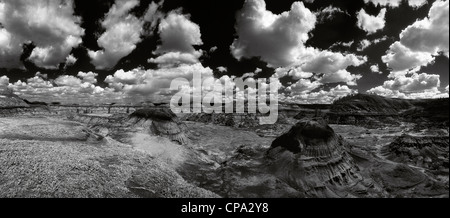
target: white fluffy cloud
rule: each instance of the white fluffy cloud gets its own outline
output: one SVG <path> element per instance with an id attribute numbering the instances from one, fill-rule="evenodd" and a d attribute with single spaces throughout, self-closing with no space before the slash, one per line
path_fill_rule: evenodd
<path id="1" fill-rule="evenodd" d="M 309 39 L 308 32 L 312 30 L 315 26 L 316 20 L 316 16 L 300 2 L 294 2 L 291 7 L 290 11 L 282 13 L 278 15 L 266 10 L 266 5 L 264 0 L 246 0 L 242 10 L 238 12 L 237 19 L 236 29 L 238 37 L 231 45 L 231 49 L 233 56 L 237 59 L 253 57 L 261 57 L 262 60 L 275 67 L 291 65 L 298 61 L 300 51 L 304 46 L 303 44 Z"/>
<path id="2" fill-rule="evenodd" d="M 436 54 L 441 51 L 446 53 L 447 56 L 449 56 L 449 0 L 445 1 L 436 1 L 431 8 L 429 12 L 428 18 L 418 21 L 409 26 L 401 32 L 400 37 L 400 42 L 404 45 L 410 49 L 415 52 L 427 52 L 431 54 Z"/>
<path id="3" fill-rule="evenodd" d="M 218 67 L 217 68 L 218 71 L 223 73 L 228 71 L 228 69 L 226 67 L 220 66 Z"/>
<path id="4" fill-rule="evenodd" d="M 193 53 L 172 52 L 169 52 L 161 55 L 155 58 L 153 58 L 149 59 L 149 62 L 156 63 L 161 67 L 169 67 L 176 66 L 182 64 L 194 64 L 199 62 L 198 58 L 202 55 L 202 52 L 198 51 L 193 51 Z"/>
<path id="5" fill-rule="evenodd" d="M 189 16 L 181 14 L 177 11 L 171 11 L 166 17 L 161 20 L 158 31 L 162 42 L 162 44 L 158 46 L 155 52 L 153 53 L 162 55 L 156 58 L 149 59 L 149 62 L 157 63 L 165 67 L 169 67 L 184 64 L 194 64 L 199 62 L 198 58 L 202 55 L 202 51 L 197 51 L 192 45 L 202 45 L 200 27 L 196 24 L 189 20 Z"/>
<path id="6" fill-rule="evenodd" d="M 367 34 L 372 34 L 384 28 L 385 24 L 385 18 L 386 10 L 384 7 L 379 13 L 377 16 L 373 16 L 366 13 L 365 9 L 361 9 L 357 14 L 358 21 L 357 22 L 358 27 L 367 32 L 369 33 Z"/>
<path id="7" fill-rule="evenodd" d="M 335 72 L 339 70 L 345 69 L 349 66 L 358 66 L 366 62 L 366 58 L 364 57 L 353 55 L 354 54 L 345 55 L 328 51 L 323 51 L 316 54 L 313 59 L 307 62 L 301 67 L 303 71 L 309 72 L 313 72 L 318 73 L 327 74 Z"/>
<path id="8" fill-rule="evenodd" d="M 49 68 L 57 68 L 59 64 L 64 62 L 71 52 L 72 48 L 76 47 L 82 42 L 81 38 L 84 34 L 84 30 L 80 26 L 81 21 L 80 17 L 74 16 L 73 3 L 71 0 L 59 1 L 51 1 L 37 0 L 33 1 L 17 0 L 5 0 L 0 3 L 0 41 L 0 67 L 11 68 L 16 68 L 21 67 L 20 56 L 22 53 L 22 44 L 31 42 L 36 45 L 28 59 L 40 67 Z"/>
<path id="9" fill-rule="evenodd" d="M 145 31 L 148 31 L 147 35 L 152 35 L 154 29 L 155 30 L 156 28 L 158 23 L 164 16 L 164 15 L 160 10 L 164 2 L 165 1 L 161 1 L 160 3 L 151 2 L 144 16 L 144 20 L 150 24 L 149 28 Z"/>
<path id="10" fill-rule="evenodd" d="M 447 98 L 449 93 L 442 93 L 439 91 L 440 85 L 440 77 L 439 75 L 423 73 L 409 73 L 412 75 L 406 74 L 399 74 L 394 77 L 390 80 L 385 81 L 383 85 L 368 90 L 369 93 L 373 93 L 384 96 L 400 98 L 435 98 L 446 97 L 445 94 L 447 94 Z"/>
<path id="11" fill-rule="evenodd" d="M 360 79 L 362 76 L 352 74 L 345 69 L 349 66 L 359 66 L 367 61 L 366 57 L 357 56 L 352 54 L 344 55 L 343 54 L 326 51 L 322 51 L 316 55 L 312 60 L 304 64 L 301 69 L 306 72 L 311 72 L 323 75 L 320 81 L 323 83 L 328 83 L 345 82 L 349 85 L 356 85 L 356 80 Z"/>
<path id="12" fill-rule="evenodd" d="M 346 70 L 338 70 L 338 71 L 331 73 L 323 75 L 323 76 L 320 80 L 320 82 L 325 83 L 333 83 L 344 82 L 351 86 L 355 86 L 357 85 L 356 81 L 360 79 L 362 76 L 358 74 L 357 75 L 353 74 L 352 74 Z"/>
<path id="13" fill-rule="evenodd" d="M 99 75 L 96 73 L 90 72 L 84 73 L 86 72 L 80 72 L 76 75 L 81 78 L 82 78 L 83 82 L 87 82 L 93 84 L 97 83 L 97 79 L 95 78 Z"/>
<path id="14" fill-rule="evenodd" d="M 357 51 L 362 51 L 366 49 L 367 48 L 372 45 L 372 42 L 368 41 L 370 40 L 364 39 L 363 40 L 362 39 L 358 45 Z"/>
<path id="15" fill-rule="evenodd" d="M 279 14 L 274 14 L 266 9 L 266 5 L 264 0 L 247 0 L 241 10 L 237 15 L 237 20 L 236 27 L 237 37 L 230 47 L 233 55 L 236 59 L 246 58 L 259 57 L 269 65 L 267 66 L 276 68 L 276 78 L 280 78 L 284 76 L 290 76 L 296 79 L 305 79 L 316 75 L 315 85 L 327 83 L 336 83 L 343 82 L 349 85 L 356 85 L 356 81 L 362 76 L 352 74 L 345 69 L 350 66 L 359 66 L 367 61 L 366 57 L 358 56 L 351 54 L 344 54 L 333 52 L 326 50 L 321 50 L 311 47 L 307 47 L 303 44 L 309 39 L 308 33 L 315 27 L 316 21 L 316 15 L 304 6 L 302 2 L 294 2 L 290 10 Z M 326 9 L 323 14 L 319 13 L 320 16 L 343 11 L 331 7 Z M 306 80 L 302 80 L 302 84 L 306 84 Z"/>
<path id="16" fill-rule="evenodd" d="M 76 59 L 73 55 L 70 55 L 66 57 L 66 61 L 65 62 L 66 66 L 70 66 L 74 64 L 75 64 L 76 60 L 77 62 L 77 57 Z"/>
<path id="17" fill-rule="evenodd" d="M 364 0 L 366 3 L 371 2 L 375 5 L 385 6 L 389 6 L 394 8 L 399 6 L 402 0 Z M 407 0 L 408 5 L 415 8 L 420 7 L 427 3 L 427 0 Z"/>
<path id="18" fill-rule="evenodd" d="M 9 84 L 9 78 L 6 76 L 1 76 L 0 79 L 0 90 L 3 88 L 7 87 Z"/>
<path id="19" fill-rule="evenodd" d="M 378 64 L 373 64 L 375 65 L 371 65 L 370 68 L 371 72 L 376 73 L 380 73 L 380 74 L 383 72 L 380 72 Z"/>
<path id="20" fill-rule="evenodd" d="M 134 69 L 130 71 L 117 70 L 113 75 L 108 76 L 105 80 L 109 87 L 121 92 L 128 94 L 130 96 L 137 96 L 140 98 L 156 98 L 167 97 L 166 94 L 169 93 L 170 83 L 177 78 L 184 78 L 192 82 L 194 72 L 195 73 L 200 73 L 202 77 L 202 80 L 213 77 L 213 71 L 208 67 L 204 67 L 201 63 L 189 65 L 184 64 L 176 67 L 167 68 L 163 68 L 155 70 Z"/>
<path id="21" fill-rule="evenodd" d="M 75 103 L 92 105 L 93 102 L 101 104 L 102 103 L 116 102 L 125 103 L 129 100 L 119 93 L 110 88 L 103 88 L 95 85 L 89 82 L 82 81 L 80 78 L 73 76 L 65 75 L 59 77 L 53 81 L 48 80 L 42 77 L 38 72 L 34 77 L 30 78 L 23 82 L 20 80 L 14 83 L 10 83 L 8 87 L 14 90 L 14 92 L 23 98 L 32 101 L 61 102 L 67 104 Z M 82 75 L 90 75 L 88 72 Z"/>
<path id="22" fill-rule="evenodd" d="M 317 81 L 311 82 L 311 80 L 307 79 L 301 79 L 297 81 L 297 82 L 286 88 L 286 90 L 291 92 L 291 93 L 295 95 L 309 93 L 315 89 L 320 87 L 322 85 L 321 83 Z"/>
<path id="23" fill-rule="evenodd" d="M 342 13 L 340 14 L 345 14 L 349 16 L 350 16 L 348 13 L 339 8 L 333 7 L 331 5 L 327 7 L 320 10 L 321 11 L 316 12 L 316 15 L 318 19 L 318 22 L 321 23 L 325 22 L 328 20 L 332 19 L 335 15 L 335 14 Z"/>
<path id="24" fill-rule="evenodd" d="M 417 21 L 403 30 L 400 35 L 400 40 L 391 45 L 386 55 L 381 58 L 393 71 L 403 71 L 420 66 L 425 66 L 434 60 L 434 56 L 435 56 L 442 52 L 448 57 L 449 55 L 449 27 L 448 23 L 449 17 L 449 0 L 445 1 L 437 1 L 432 5 L 427 18 Z"/>
<path id="25" fill-rule="evenodd" d="M 55 79 L 54 83 L 59 86 L 63 86 L 78 87 L 82 84 L 82 80 L 76 77 L 68 75 L 64 75 Z"/>
<path id="26" fill-rule="evenodd" d="M 106 30 L 99 38 L 97 41 L 98 45 L 104 50 L 90 51 L 88 53 L 97 69 L 108 69 L 114 67 L 120 59 L 128 55 L 136 48 L 136 44 L 140 42 L 143 29 L 143 25 L 144 21 L 130 14 L 129 11 L 138 5 L 140 1 L 134 0 L 129 1 L 125 0 L 116 0 L 115 4 L 110 9 L 105 18 L 101 24 Z"/>
<path id="27" fill-rule="evenodd" d="M 352 94 L 357 93 L 357 91 L 349 88 L 349 87 L 345 85 L 341 86 L 342 85 L 337 85 L 336 87 L 332 88 L 328 91 L 321 90 L 316 92 L 307 92 L 301 93 L 291 96 L 285 96 L 281 95 L 282 101 L 294 102 L 299 103 L 306 103 L 325 104 L 329 104 L 338 99 L 339 98 Z"/>

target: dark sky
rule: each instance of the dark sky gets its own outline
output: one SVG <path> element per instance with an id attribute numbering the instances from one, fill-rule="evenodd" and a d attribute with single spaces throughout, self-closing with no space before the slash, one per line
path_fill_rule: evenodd
<path id="1" fill-rule="evenodd" d="M 344 94 L 369 91 L 392 97 L 420 98 L 438 94 L 448 96 L 449 73 L 448 40 L 432 33 L 435 28 L 448 30 L 448 1 L 433 1 L 429 1 L 417 6 L 407 1 L 398 1 L 398 5 L 374 5 L 379 1 L 331 0 L 303 1 L 301 9 L 290 9 L 295 1 L 255 0 L 250 1 L 238 0 L 167 0 L 163 2 L 142 0 L 121 14 L 114 9 L 133 1 L 100 0 L 65 2 L 68 11 L 56 15 L 55 24 L 47 22 L 48 28 L 44 29 L 35 26 L 27 27 L 38 34 L 55 37 L 54 45 L 17 27 L 31 17 L 42 17 L 43 22 L 52 18 L 38 13 L 27 16 L 28 8 L 51 8 L 56 6 L 45 1 L 33 4 L 22 1 L 0 0 L 0 42 L 0 77 L 6 76 L 11 87 L 25 96 L 37 98 L 31 91 L 45 92 L 42 87 L 23 88 L 33 82 L 26 82 L 40 71 L 41 83 L 49 82 L 48 88 L 70 85 L 58 78 L 65 75 L 84 80 L 78 72 L 92 72 L 97 74 L 93 87 L 110 88 L 116 83 L 123 86 L 113 91 L 125 95 L 132 93 L 134 83 L 119 81 L 115 73 L 120 70 L 127 72 L 138 69 L 142 71 L 151 70 L 157 72 L 162 69 L 180 67 L 180 59 L 173 60 L 167 65 L 151 61 L 172 52 L 190 55 L 197 61 L 181 61 L 181 65 L 199 63 L 205 68 L 209 67 L 216 78 L 226 75 L 241 76 L 245 73 L 256 72 L 254 78 L 273 76 L 278 68 L 291 73 L 293 68 L 309 75 L 303 76 L 284 75 L 278 76 L 284 87 L 279 91 L 300 101 L 320 102 L 317 98 L 297 97 L 301 95 L 318 95 L 341 96 L 334 91 L 343 90 Z M 174 21 L 191 23 L 199 27 L 201 43 L 189 42 L 185 45 L 162 40 L 161 23 L 169 20 L 169 14 L 182 15 L 183 19 Z M 285 12 L 286 20 L 279 19 L 279 24 L 264 28 L 250 19 L 260 19 L 261 2 L 266 4 L 265 11 L 277 16 Z M 295 50 L 297 46 L 314 50 L 309 56 L 293 61 L 286 57 L 281 48 Z M 114 33 L 114 25 L 122 22 L 139 26 L 138 37 L 126 36 L 119 32 Z M 430 18 L 430 10 L 434 4 L 443 17 L 447 17 L 446 23 L 439 23 L 439 18 Z M 308 10 L 316 18 L 313 27 L 288 22 L 308 23 L 312 17 L 295 20 L 298 16 L 302 17 Z M 9 10 L 21 11 L 26 15 L 18 18 L 9 18 L 8 13 L 1 9 L 2 3 Z M 406 31 L 407 27 L 425 18 L 431 25 Z M 78 32 L 79 42 L 67 47 L 64 40 Z M 145 19 L 151 4 L 157 5 L 157 11 L 152 19 Z M 184 28 L 176 23 L 166 29 L 168 34 L 178 34 L 177 28 Z M 39 56 L 38 50 L 49 46 L 60 47 L 58 51 L 51 50 Z M 232 44 L 242 48 L 240 55 L 233 54 Z M 66 30 L 67 17 L 77 26 Z M 296 32 L 306 34 L 307 39 L 300 42 Z M 389 52 L 398 55 L 388 60 L 382 60 Z M 88 52 L 105 51 L 102 55 L 95 57 Z M 68 55 L 75 59 L 74 63 L 67 62 Z M 402 45 L 399 49 L 392 49 L 395 43 Z M 365 48 L 360 45 L 364 41 L 370 43 Z M 154 84 L 141 78 L 145 85 Z M 127 45 L 119 45 L 126 40 L 131 40 Z M 20 87 L 16 84 L 19 80 L 25 83 Z M 299 14 L 286 15 L 290 10 Z M 104 81 L 108 76 L 114 76 L 112 80 Z M 184 33 L 188 39 L 191 29 Z M 222 73 L 217 67 L 227 68 Z M 183 33 L 177 36 L 183 42 Z M 63 90 L 51 91 L 56 95 Z M 367 16 L 362 22 L 360 14 Z M 118 45 L 118 50 L 113 50 L 114 44 Z M 102 35 L 106 42 L 101 44 Z M 320 62 L 321 58 L 330 62 Z M 400 36 L 403 30 L 406 36 Z M 376 64 L 378 70 L 372 70 Z M 128 90 L 124 85 L 130 85 Z M 53 94 L 46 92 L 49 97 Z M 201 55 L 194 54 L 200 51 Z"/>

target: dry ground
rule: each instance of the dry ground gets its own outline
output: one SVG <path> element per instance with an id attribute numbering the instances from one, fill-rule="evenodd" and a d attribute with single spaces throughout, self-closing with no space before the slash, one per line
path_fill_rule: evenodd
<path id="1" fill-rule="evenodd" d="M 120 143 L 108 137 L 101 140 L 93 140 L 88 135 L 84 126 L 78 123 L 50 117 L 23 117 L 19 118 L 0 118 L 0 197 L 218 197 L 213 193 L 189 184 L 170 167 L 146 153 L 133 148 L 132 146 Z"/>

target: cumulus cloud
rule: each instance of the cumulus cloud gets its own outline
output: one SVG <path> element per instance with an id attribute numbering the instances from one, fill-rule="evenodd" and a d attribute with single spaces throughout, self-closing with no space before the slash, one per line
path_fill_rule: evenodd
<path id="1" fill-rule="evenodd" d="M 345 70 L 348 66 L 359 66 L 367 61 L 367 57 L 357 56 L 352 54 L 344 55 L 343 54 L 326 51 L 323 51 L 319 53 L 310 61 L 301 66 L 301 69 L 306 72 L 311 72 L 323 74 L 322 82 L 326 83 L 331 82 L 345 82 L 349 83 L 354 84 L 355 80 L 359 79 L 360 76 L 351 74 Z"/>
<path id="2" fill-rule="evenodd" d="M 352 74 L 345 69 L 350 66 L 359 66 L 367 61 L 366 57 L 349 54 L 343 54 L 314 48 L 303 45 L 309 38 L 308 33 L 315 27 L 316 21 L 316 15 L 304 6 L 302 2 L 294 2 L 290 10 L 279 14 L 275 14 L 267 10 L 264 0 L 247 0 L 239 13 L 238 11 L 236 27 L 237 37 L 230 47 L 233 55 L 236 59 L 258 57 L 267 63 L 269 67 L 275 68 L 275 78 L 281 78 L 284 76 L 290 76 L 297 80 L 311 77 L 315 75 L 317 81 L 313 84 L 336 83 L 342 82 L 353 86 L 361 76 Z M 329 7 L 324 14 L 318 13 L 320 16 L 341 11 L 335 8 Z M 348 46 L 352 45 L 351 41 Z"/>
<path id="3" fill-rule="evenodd" d="M 339 14 L 339 13 L 348 15 L 349 17 L 350 15 L 348 13 L 339 8 L 334 7 L 330 5 L 331 6 L 326 7 L 315 13 L 317 17 L 318 22 L 321 23 L 325 22 L 328 20 L 332 19 L 335 15 L 335 14 Z"/>
<path id="4" fill-rule="evenodd" d="M 295 80 L 310 78 L 314 75 L 313 73 L 309 72 L 305 72 L 300 68 L 302 67 L 290 68 L 280 68 L 282 67 L 275 69 L 275 74 L 271 76 L 274 78 L 282 78 L 287 76 L 291 77 Z"/>
<path id="5" fill-rule="evenodd" d="M 418 66 L 425 66 L 436 59 L 430 53 L 426 52 L 415 52 L 410 49 L 399 42 L 395 42 L 395 43 L 391 45 L 386 55 L 382 56 L 382 61 L 386 63 L 388 67 L 392 69 L 395 72 L 408 70 L 414 68 Z"/>
<path id="6" fill-rule="evenodd" d="M 436 98 L 443 97 L 442 93 L 439 91 L 440 85 L 440 77 L 439 75 L 423 73 L 414 73 L 407 74 L 399 74 L 394 77 L 390 80 L 385 81 L 383 85 L 368 90 L 369 93 L 373 93 L 384 96 L 400 98 Z"/>
<path id="7" fill-rule="evenodd" d="M 83 82 L 85 82 L 93 84 L 97 83 L 97 79 L 95 78 L 99 75 L 96 73 L 90 72 L 84 73 L 86 72 L 80 72 L 76 75 L 81 78 L 82 78 Z"/>
<path id="8" fill-rule="evenodd" d="M 295 95 L 309 93 L 315 89 L 320 87 L 323 84 L 317 81 L 312 81 L 308 79 L 300 79 L 295 83 L 290 86 L 287 87 L 286 90 L 291 92 L 291 93 Z"/>
<path id="9" fill-rule="evenodd" d="M 77 60 L 77 58 L 72 55 L 70 55 L 66 57 L 66 61 L 65 62 L 66 66 L 70 66 L 74 64 L 75 64 L 75 63 Z"/>
<path id="10" fill-rule="evenodd" d="M 407 47 L 413 51 L 423 52 L 427 52 L 432 54 L 436 54 L 441 51 L 445 52 L 446 56 L 449 56 L 449 0 L 445 1 L 436 1 L 431 8 L 429 12 L 428 18 L 422 19 L 424 20 L 417 21 L 403 30 L 400 35 L 400 42 Z"/>
<path id="11" fill-rule="evenodd" d="M 156 58 L 151 58 L 150 57 L 149 62 L 156 63 L 161 67 L 169 67 L 176 66 L 182 64 L 194 64 L 199 62 L 198 58 L 202 55 L 202 52 L 198 51 L 193 51 L 193 53 L 172 52 L 169 52 L 161 55 Z"/>
<path id="12" fill-rule="evenodd" d="M 373 64 L 375 65 L 371 65 L 370 68 L 371 72 L 376 73 L 380 73 L 380 74 L 383 72 L 380 72 L 378 64 Z"/>
<path id="13" fill-rule="evenodd" d="M 5 88 L 9 85 L 9 78 L 6 76 L 1 76 L 0 79 L 0 89 Z"/>
<path id="14" fill-rule="evenodd" d="M 338 99 L 347 95 L 357 93 L 357 91 L 349 88 L 348 86 L 344 85 L 337 85 L 336 87 L 332 88 L 328 91 L 322 90 L 315 92 L 306 92 L 291 96 L 285 96 L 281 95 L 282 101 L 301 103 L 325 104 L 329 104 Z"/>
<path id="15" fill-rule="evenodd" d="M 59 86 L 64 86 L 77 87 L 81 85 L 82 83 L 81 79 L 78 78 L 74 76 L 66 75 L 62 75 L 64 76 L 61 76 L 56 79 L 55 79 L 54 83 Z"/>
<path id="16" fill-rule="evenodd" d="M 362 51 L 369 47 L 371 44 L 372 46 L 372 42 L 368 41 L 370 40 L 364 39 L 363 40 L 362 39 L 358 45 L 357 51 L 361 52 Z"/>
<path id="17" fill-rule="evenodd" d="M 36 47 L 32 51 L 29 59 L 39 67 L 56 69 L 60 63 L 64 63 L 73 48 L 78 46 L 82 42 L 81 38 L 84 34 L 84 29 L 80 28 L 81 18 L 74 15 L 73 4 L 72 0 L 58 1 L 50 1 L 38 0 L 34 1 L 16 0 L 0 1 L 0 38 L 0 67 L 11 68 L 23 67 L 20 58 L 23 44 L 32 42 Z"/>
<path id="18" fill-rule="evenodd" d="M 125 93 L 130 96 L 137 96 L 147 98 L 153 98 L 157 96 L 163 97 L 172 92 L 169 92 L 170 84 L 175 78 L 183 78 L 192 81 L 194 73 L 200 73 L 202 77 L 202 80 L 209 78 L 213 78 L 213 71 L 208 67 L 204 67 L 201 63 L 189 65 L 184 64 L 176 67 L 146 70 L 138 68 L 128 71 L 119 70 L 114 73 L 114 75 L 107 76 L 105 80 L 109 87 L 121 92 Z"/>
<path id="19" fill-rule="evenodd" d="M 356 86 L 356 81 L 360 79 L 362 76 L 358 74 L 352 74 L 346 70 L 338 70 L 338 71 L 328 74 L 323 75 L 323 76 L 320 80 L 320 82 L 325 83 L 331 83 L 346 82 L 348 86 L 349 85 L 352 86 Z"/>
<path id="20" fill-rule="evenodd" d="M 388 53 L 381 58 L 393 71 L 403 71 L 420 66 L 425 66 L 434 61 L 434 57 L 442 53 L 448 57 L 449 55 L 449 27 L 448 23 L 449 17 L 449 0 L 445 1 L 437 1 L 432 5 L 427 18 L 415 22 L 404 29 L 400 35 L 400 40 L 392 44 L 387 52 Z"/>
<path id="21" fill-rule="evenodd" d="M 7 86 L 15 91 L 14 92 L 21 97 L 31 101 L 60 102 L 66 104 L 76 103 L 81 104 L 87 104 L 92 105 L 93 102 L 101 104 L 101 103 L 116 102 L 126 103 L 127 99 L 119 93 L 110 88 L 103 88 L 90 83 L 82 81 L 81 79 L 74 76 L 64 75 L 59 77 L 53 81 L 48 80 L 36 74 L 34 77 L 30 78 L 23 82 L 20 80 L 14 83 L 11 83 Z"/>
<path id="22" fill-rule="evenodd" d="M 403 0 L 364 0 L 365 3 L 371 2 L 375 5 L 386 6 L 392 7 L 394 8 L 399 6 L 402 1 Z M 427 2 L 427 0 L 407 0 L 407 2 L 409 6 L 417 8 L 422 6 L 426 4 Z"/>
<path id="23" fill-rule="evenodd" d="M 365 9 L 361 9 L 357 14 L 358 21 L 357 22 L 358 27 L 367 32 L 369 33 L 367 34 L 372 34 L 384 28 L 385 24 L 385 18 L 386 10 L 384 7 L 379 13 L 377 16 L 373 16 L 366 13 Z"/>
<path id="24" fill-rule="evenodd" d="M 140 42 L 143 29 L 143 25 L 144 21 L 130 14 L 128 12 L 139 4 L 139 0 L 133 0 L 129 1 L 125 0 L 116 0 L 114 5 L 110 9 L 105 18 L 101 23 L 106 30 L 97 40 L 98 45 L 104 49 L 96 51 L 88 51 L 88 53 L 91 58 L 93 63 L 97 69 L 108 69 L 114 67 L 120 59 L 128 55 L 136 48 L 136 44 Z"/>
<path id="25" fill-rule="evenodd" d="M 161 9 L 164 2 L 165 1 L 160 1 L 159 3 L 151 2 L 144 16 L 144 21 L 148 22 L 150 24 L 148 28 L 146 30 L 147 35 L 152 35 L 154 30 L 155 30 L 159 21 L 164 17 L 164 13 L 159 9 Z"/>
<path id="26" fill-rule="evenodd" d="M 217 69 L 218 71 L 224 73 L 225 71 L 226 73 L 228 69 L 227 68 L 223 66 L 221 66 L 217 67 Z"/>
<path id="27" fill-rule="evenodd" d="M 166 17 L 161 20 L 158 31 L 162 42 L 162 44 L 158 46 L 154 53 L 160 55 L 160 57 L 149 59 L 149 62 L 157 63 L 163 66 L 168 67 L 183 64 L 194 64 L 199 62 L 198 58 L 202 55 L 202 51 L 197 51 L 192 45 L 202 45 L 200 26 L 190 21 L 189 16 L 181 14 L 177 11 L 171 11 Z"/>
<path id="28" fill-rule="evenodd" d="M 304 46 L 303 44 L 309 39 L 308 32 L 312 30 L 315 26 L 316 20 L 316 16 L 300 2 L 294 2 L 291 7 L 290 11 L 282 13 L 278 15 L 266 10 L 266 5 L 264 0 L 247 0 L 239 13 L 238 11 L 236 29 L 238 37 L 231 45 L 231 50 L 234 57 L 239 60 L 242 58 L 259 57 L 264 61 L 271 65 L 276 67 L 290 65 L 298 61 L 300 51 Z"/>

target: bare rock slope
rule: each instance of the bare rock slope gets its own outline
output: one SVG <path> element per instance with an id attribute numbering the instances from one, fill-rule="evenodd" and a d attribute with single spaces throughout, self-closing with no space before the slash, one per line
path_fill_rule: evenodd
<path id="1" fill-rule="evenodd" d="M 373 186 L 371 181 L 362 177 L 359 173 L 359 171 L 351 156 L 347 152 L 345 146 L 345 141 L 339 136 L 334 133 L 333 129 L 328 126 L 324 120 L 320 119 L 302 119 L 286 133 L 274 140 L 267 154 L 268 158 L 272 159 L 272 170 L 276 175 L 296 189 L 302 192 L 309 197 L 348 197 L 357 196 L 362 194 L 367 195 L 371 186 Z"/>

